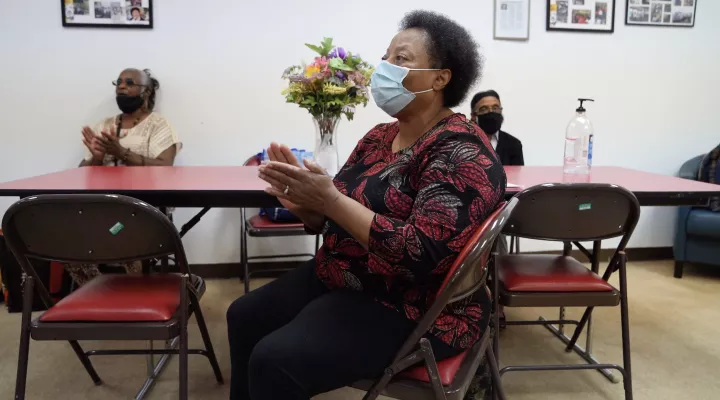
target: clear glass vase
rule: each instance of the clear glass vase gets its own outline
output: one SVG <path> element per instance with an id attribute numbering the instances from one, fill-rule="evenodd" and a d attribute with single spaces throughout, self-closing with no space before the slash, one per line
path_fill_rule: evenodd
<path id="1" fill-rule="evenodd" d="M 328 174 L 333 178 L 338 172 L 340 167 L 339 162 L 338 150 L 336 138 L 337 127 L 340 120 L 340 116 L 331 116 L 319 115 L 313 117 L 316 132 L 314 154 L 314 160 L 322 167 L 327 170 Z"/>

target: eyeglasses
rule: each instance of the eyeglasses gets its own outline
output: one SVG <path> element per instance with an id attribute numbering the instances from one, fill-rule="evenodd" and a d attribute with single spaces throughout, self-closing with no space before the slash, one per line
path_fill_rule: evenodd
<path id="1" fill-rule="evenodd" d="M 120 86 L 123 82 L 128 88 L 132 88 L 136 86 L 140 87 L 144 87 L 148 85 L 144 85 L 135 83 L 133 79 L 129 78 L 128 78 L 123 81 L 122 79 L 117 79 L 116 81 L 112 81 L 113 86 Z"/>
<path id="2" fill-rule="evenodd" d="M 485 106 L 481 107 L 476 111 L 472 113 L 475 116 L 486 114 L 492 112 L 498 113 L 502 113 L 503 108 L 499 105 L 495 105 L 495 106 L 488 107 L 490 106 Z"/>

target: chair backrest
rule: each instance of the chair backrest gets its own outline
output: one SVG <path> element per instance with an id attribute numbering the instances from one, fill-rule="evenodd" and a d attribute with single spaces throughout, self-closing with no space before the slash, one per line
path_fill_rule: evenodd
<path id="1" fill-rule="evenodd" d="M 626 243 L 635 228 L 640 212 L 640 207 L 637 199 L 630 191 L 617 185 L 590 183 L 549 183 L 531 187 L 523 191 L 516 196 L 520 201 L 505 227 L 503 233 L 515 236 L 542 240 L 561 241 L 592 241 L 624 236 L 620 248 L 624 249 Z"/>
<path id="2" fill-rule="evenodd" d="M 698 173 L 701 166 L 707 154 L 703 154 L 692 158 L 684 163 L 679 170 L 678 176 L 685 179 L 698 180 Z"/>
<path id="3" fill-rule="evenodd" d="M 438 300 L 442 300 L 443 295 L 447 294 L 447 302 L 451 303 L 471 295 L 484 284 L 487 276 L 487 264 L 495 241 L 501 233 L 503 228 L 509 219 L 519 200 L 514 198 L 509 202 L 503 202 L 498 207 L 482 224 L 472 235 L 452 265 L 448 270 L 445 279 L 438 291 Z"/>
<path id="4" fill-rule="evenodd" d="M 261 162 L 260 156 L 259 156 L 256 154 L 247 159 L 244 163 L 243 166 L 258 166 L 262 163 Z"/>
<path id="5" fill-rule="evenodd" d="M 439 289 L 431 307 L 420 321 L 415 329 L 396 356 L 396 360 L 405 356 L 414 349 L 421 337 L 425 334 L 448 304 L 470 296 L 479 289 L 485 286 L 488 274 L 488 262 L 496 240 L 499 236 L 503 228 L 513 213 L 519 201 L 516 197 L 507 202 L 503 203 L 488 217 L 469 239 L 463 249 L 447 272 L 446 277 Z"/>
<path id="6" fill-rule="evenodd" d="M 81 194 L 77 195 L 44 195 L 28 197 L 13 204 L 7 211 L 2 220 L 2 227 L 7 244 L 26 273 L 38 277 L 28 259 L 34 258 L 67 263 L 91 263 L 108 264 L 160 257 L 173 254 L 181 273 L 189 273 L 185 252 L 176 227 L 162 212 L 146 203 L 127 196 L 104 194 Z"/>

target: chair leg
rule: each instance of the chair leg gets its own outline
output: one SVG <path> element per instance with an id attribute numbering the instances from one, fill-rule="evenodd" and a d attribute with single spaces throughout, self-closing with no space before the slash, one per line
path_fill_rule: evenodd
<path id="1" fill-rule="evenodd" d="M 595 307 L 587 307 L 576 327 L 572 337 L 568 343 L 565 349 L 566 352 L 571 352 L 580 336 L 592 313 Z"/>
<path id="2" fill-rule="evenodd" d="M 189 278 L 187 274 L 184 274 L 181 281 L 180 306 L 180 317 L 179 350 L 179 400 L 188 400 L 188 345 L 187 341 L 188 307 L 188 288 L 187 283 Z"/>
<path id="3" fill-rule="evenodd" d="M 430 377 L 432 387 L 437 400 L 446 400 L 446 398 L 443 386 L 441 382 L 437 364 L 430 343 L 425 337 L 420 340 L 420 348 L 424 351 L 425 357 L 425 364 L 428 376 Z"/>
<path id="4" fill-rule="evenodd" d="M 319 249 L 320 245 L 320 235 L 316 235 L 315 246 L 315 254 L 316 256 Z"/>
<path id="5" fill-rule="evenodd" d="M 683 274 L 684 264 L 682 261 L 675 261 L 674 270 L 674 275 L 672 275 L 676 278 L 681 279 Z"/>
<path id="6" fill-rule="evenodd" d="M 25 395 L 29 357 L 29 348 L 30 338 L 32 305 L 34 290 L 34 277 L 27 275 L 23 285 L 23 300 L 21 334 L 18 361 L 15 392 L 15 399 L 20 400 L 24 399 Z"/>
<path id="7" fill-rule="evenodd" d="M 501 378 L 497 361 L 493 352 L 491 345 L 486 348 L 486 359 L 488 363 L 490 370 L 492 378 L 492 386 L 493 398 L 499 400 L 505 400 L 506 398 L 502 387 Z"/>
<path id="8" fill-rule="evenodd" d="M 103 384 L 101 379 L 94 368 L 88 356 L 83 350 L 77 341 L 69 341 L 70 344 L 77 356 L 95 384 L 98 385 Z"/>
<path id="9" fill-rule="evenodd" d="M 387 385 L 390 381 L 392 376 L 390 372 L 390 368 L 386 368 L 384 375 L 380 379 L 376 381 L 367 393 L 364 395 L 363 400 L 375 400 L 379 396 L 381 392 Z"/>
<path id="10" fill-rule="evenodd" d="M 493 316 L 492 314 L 493 321 L 492 325 L 494 330 L 493 335 L 493 341 L 492 345 L 494 353 L 499 357 L 499 333 L 501 328 L 500 325 L 500 316 L 499 293 L 499 286 L 497 269 L 497 265 L 493 262 L 491 265 L 493 277 L 493 281 L 492 283 L 493 287 L 492 291 L 493 301 Z"/>
<path id="11" fill-rule="evenodd" d="M 194 296 L 191 300 L 193 304 L 193 307 L 200 332 L 204 343 L 208 358 L 218 383 L 223 385 L 224 380 L 215 354 L 205 321 L 199 303 Z"/>
<path id="12" fill-rule="evenodd" d="M 621 262 L 619 279 L 621 296 L 621 315 L 623 355 L 623 366 L 625 370 L 625 375 L 623 383 L 625 391 L 625 400 L 632 400 L 633 396 L 632 391 L 631 354 L 630 349 L 629 315 L 627 292 L 626 261 L 626 256 L 623 251 Z"/>

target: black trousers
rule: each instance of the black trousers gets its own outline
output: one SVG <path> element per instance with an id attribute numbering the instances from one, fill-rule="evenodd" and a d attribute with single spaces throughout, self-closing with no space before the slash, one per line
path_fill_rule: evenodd
<path id="1" fill-rule="evenodd" d="M 316 263 L 312 260 L 280 278 L 233 301 L 227 312 L 228 332 L 231 356 L 231 399 L 273 400 L 308 399 L 315 395 L 349 385 L 359 379 L 379 377 L 417 324 L 403 315 L 374 301 L 368 294 L 346 290 L 328 291 L 316 276 L 314 269 Z M 436 357 L 441 359 L 457 355 L 459 351 L 428 334 Z"/>

